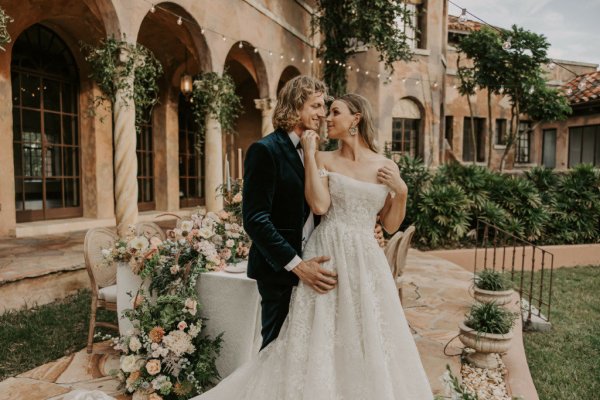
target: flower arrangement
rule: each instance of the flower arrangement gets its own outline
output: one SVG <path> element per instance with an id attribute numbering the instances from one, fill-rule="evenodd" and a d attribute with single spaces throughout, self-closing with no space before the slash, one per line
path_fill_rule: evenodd
<path id="1" fill-rule="evenodd" d="M 224 209 L 229 215 L 229 220 L 242 225 L 242 202 L 243 198 L 242 194 L 243 190 L 243 179 L 235 179 L 228 182 L 230 183 L 221 185 L 217 188 L 217 192 L 224 198 Z"/>
<path id="2" fill-rule="evenodd" d="M 219 354 L 222 340 L 220 336 L 213 339 L 200 334 L 204 323 L 198 312 L 199 307 L 196 286 L 197 279 L 202 272 L 222 269 L 228 263 L 233 263 L 248 257 L 249 239 L 235 215 L 224 210 L 216 213 L 199 210 L 188 220 L 181 221 L 175 229 L 168 231 L 166 240 L 133 235 L 132 229 L 129 236 L 118 241 L 114 247 L 103 251 L 106 262 L 128 261 L 135 273 L 150 281 L 148 293 L 141 289 L 133 302 L 133 308 L 124 311 L 124 315 L 133 323 L 133 331 L 115 340 L 115 348 L 122 352 L 119 370 L 115 372 L 127 393 L 133 394 L 133 399 L 151 399 L 156 400 L 187 399 L 207 390 L 219 377 L 215 362 Z"/>

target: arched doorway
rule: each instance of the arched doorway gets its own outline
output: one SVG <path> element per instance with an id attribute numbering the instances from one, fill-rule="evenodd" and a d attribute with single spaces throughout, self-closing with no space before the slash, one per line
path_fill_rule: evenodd
<path id="1" fill-rule="evenodd" d="M 256 105 L 254 100 L 268 97 L 268 88 L 266 80 L 266 72 L 264 64 L 259 54 L 252 51 L 253 46 L 244 41 L 241 48 L 237 43 L 231 49 L 226 59 L 225 66 L 225 71 L 231 75 L 235 83 L 237 95 L 241 98 L 242 112 L 235 125 L 235 135 L 230 135 L 226 137 L 224 149 L 232 169 L 232 177 L 241 178 L 243 158 L 249 146 L 262 137 L 262 116 Z"/>
<path id="2" fill-rule="evenodd" d="M 11 68 L 13 114 L 13 135 L 16 219 L 20 222 L 82 216 L 79 117 L 79 73 L 74 57 L 63 40 L 49 28 L 36 24 L 21 33 L 15 42 L 12 55 Z"/>
<path id="3" fill-rule="evenodd" d="M 153 142 L 154 153 L 152 159 L 147 162 L 155 167 L 152 179 L 155 198 L 155 209 L 164 210 L 172 210 L 184 207 L 191 207 L 204 204 L 204 172 L 202 152 L 198 147 L 198 127 L 194 121 L 189 100 L 180 94 L 180 81 L 183 74 L 195 76 L 201 72 L 210 70 L 210 57 L 208 47 L 200 27 L 189 13 L 179 5 L 171 2 L 155 3 L 156 8 L 155 12 L 148 12 L 140 25 L 137 41 L 152 51 L 163 67 L 164 72 L 159 82 L 159 102 L 153 109 L 153 114 L 150 118 L 152 133 L 146 137 Z M 184 19 L 181 25 L 174 24 L 172 18 L 173 14 L 182 15 Z"/>
<path id="4" fill-rule="evenodd" d="M 409 155 L 412 157 L 423 157 L 422 128 L 423 124 L 422 117 L 422 113 L 420 105 L 411 99 L 405 98 L 398 101 L 394 106 L 392 113 L 392 139 L 390 149 L 393 153 L 399 153 Z"/>
<path id="5" fill-rule="evenodd" d="M 279 95 L 279 92 L 288 81 L 297 76 L 301 75 L 300 71 L 295 67 L 293 66 L 287 66 L 282 72 L 278 82 L 277 91 L 277 95 Z"/>

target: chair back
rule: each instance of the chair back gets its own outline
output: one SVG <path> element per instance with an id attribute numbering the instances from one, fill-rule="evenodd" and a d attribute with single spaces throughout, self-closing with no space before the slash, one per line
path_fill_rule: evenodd
<path id="1" fill-rule="evenodd" d="M 395 272 L 395 261 L 398 248 L 399 245 L 404 232 L 398 231 L 390 238 L 385 247 L 384 250 L 385 255 L 390 266 L 391 271 L 394 276 Z"/>
<path id="2" fill-rule="evenodd" d="M 86 233 L 84 241 L 84 256 L 86 267 L 92 283 L 92 287 L 95 292 L 99 288 L 114 285 L 116 282 L 116 265 L 107 265 L 103 264 L 102 250 L 113 246 L 118 239 L 118 235 L 112 231 L 106 228 L 92 228 Z"/>
<path id="3" fill-rule="evenodd" d="M 151 222 L 142 222 L 135 225 L 135 231 L 137 236 L 144 236 L 149 239 L 153 237 L 157 237 L 161 240 L 165 240 L 166 236 L 165 232 L 155 223 Z"/>
<path id="4" fill-rule="evenodd" d="M 415 226 L 411 224 L 404 232 L 397 249 L 395 262 L 394 273 L 394 277 L 395 279 L 399 277 L 403 274 L 406 264 L 407 255 L 410 245 L 413 236 L 415 231 Z"/>

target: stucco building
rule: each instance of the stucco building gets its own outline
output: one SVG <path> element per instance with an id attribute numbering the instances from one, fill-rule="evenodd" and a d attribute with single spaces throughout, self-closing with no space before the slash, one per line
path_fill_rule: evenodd
<path id="1" fill-rule="evenodd" d="M 225 156 L 229 161 L 231 177 L 240 177 L 243 155 L 250 144 L 272 130 L 271 115 L 278 91 L 286 81 L 299 74 L 319 75 L 322 63 L 335 60 L 318 60 L 315 48 L 319 38 L 311 36 L 310 20 L 315 8 L 313 0 L 181 0 L 154 3 L 149 0 L 0 0 L 0 6 L 15 20 L 8 26 L 12 39 L 0 56 L 0 237 L 33 235 L 114 225 L 116 218 L 152 219 L 163 212 L 180 213 L 202 204 L 212 210 L 220 207 L 220 199 L 214 195 L 216 186 L 223 182 Z M 348 90 L 365 95 L 372 103 L 379 128 L 379 146 L 421 157 L 432 167 L 444 162 L 449 154 L 465 162 L 475 157 L 484 164 L 487 154 L 473 154 L 464 138 L 468 106 L 456 91 L 456 51 L 452 45 L 455 35 L 468 33 L 469 25 L 459 25 L 448 13 L 447 0 L 409 0 L 409 5 L 415 12 L 413 37 L 414 61 L 397 63 L 391 79 L 373 51 L 362 51 L 347 60 Z M 93 44 L 110 35 L 141 43 L 152 51 L 164 67 L 158 103 L 149 121 L 136 133 L 130 109 L 97 108 L 94 116 L 88 115 L 92 99 L 100 93 L 98 86 L 89 78 L 90 68 L 80 50 L 80 42 Z M 588 137 L 593 137 L 600 163 L 600 140 L 597 95 L 574 98 L 578 114 L 566 122 L 544 125 L 522 141 L 520 149 L 527 148 L 527 158 L 509 158 L 509 169 L 547 163 L 563 169 L 588 157 Z M 180 91 L 181 75 L 226 70 L 233 76 L 244 110 L 237 123 L 235 136 L 222 135 L 217 121 L 210 121 L 202 153 L 196 147 L 197 135 L 191 116 L 190 105 Z M 506 99 L 494 98 L 494 125 L 501 134 L 502 121 L 510 118 Z M 474 97 L 477 129 L 485 130 L 487 114 L 484 92 Z M 549 72 L 549 83 L 560 86 L 574 79 L 558 68 Z M 596 65 L 569 63 L 576 73 L 593 73 Z M 503 148 L 500 139 L 493 147 L 492 164 L 497 164 Z M 594 129 L 574 130 L 579 126 L 596 124 Z M 579 143 L 580 155 L 573 143 Z"/>

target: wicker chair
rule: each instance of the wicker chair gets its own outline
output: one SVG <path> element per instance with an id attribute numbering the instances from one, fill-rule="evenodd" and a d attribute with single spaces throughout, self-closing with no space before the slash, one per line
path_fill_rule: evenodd
<path id="1" fill-rule="evenodd" d="M 103 259 L 101 253 L 103 248 L 111 247 L 118 237 L 115 233 L 108 229 L 104 228 L 94 228 L 87 231 L 84 241 L 84 257 L 87 271 L 90 278 L 92 291 L 91 310 L 87 347 L 87 352 L 91 353 L 93 349 L 93 338 L 96 327 L 101 326 L 118 330 L 118 326 L 111 323 L 96 321 L 97 308 L 101 308 L 117 312 L 116 265 L 109 266 L 101 265 Z"/>
<path id="2" fill-rule="evenodd" d="M 144 236 L 149 239 L 153 237 L 156 237 L 162 240 L 165 240 L 166 236 L 164 231 L 155 223 L 151 222 L 142 222 L 135 225 L 135 232 L 137 236 Z"/>
<path id="3" fill-rule="evenodd" d="M 410 225 L 404 232 L 397 232 L 389 241 L 384 251 L 389 264 L 399 293 L 400 299 L 402 302 L 402 296 L 403 274 L 406 264 L 406 260 L 408 251 L 415 229 L 414 225 Z"/>

